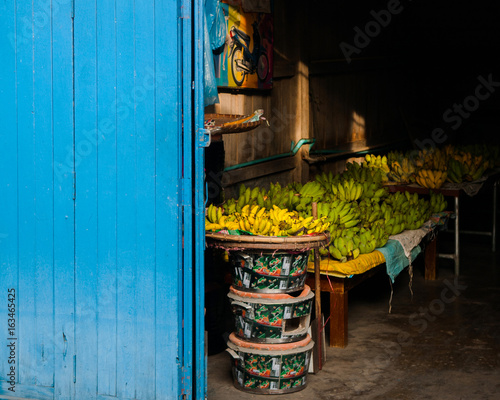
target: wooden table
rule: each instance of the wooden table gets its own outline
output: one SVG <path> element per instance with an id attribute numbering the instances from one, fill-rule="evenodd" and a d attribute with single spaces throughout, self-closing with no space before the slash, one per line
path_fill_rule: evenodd
<path id="1" fill-rule="evenodd" d="M 329 337 L 330 341 L 329 347 L 346 347 L 348 343 L 348 291 L 367 279 L 380 272 L 386 273 L 386 264 L 382 263 L 361 274 L 357 274 L 350 277 L 341 278 L 333 276 L 321 275 L 320 286 L 321 292 L 328 292 L 330 295 L 330 314 L 329 318 L 330 328 L 330 333 Z M 428 234 L 422 241 L 425 246 L 424 254 L 425 260 L 425 279 L 430 280 L 436 279 L 437 243 L 437 236 Z M 315 287 L 314 276 L 313 274 L 308 273 L 306 284 L 313 288 Z"/>

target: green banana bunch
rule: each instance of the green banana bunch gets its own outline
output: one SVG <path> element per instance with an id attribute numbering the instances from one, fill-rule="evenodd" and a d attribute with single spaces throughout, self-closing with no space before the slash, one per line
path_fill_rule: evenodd
<path id="1" fill-rule="evenodd" d="M 442 193 L 435 193 L 432 191 L 430 191 L 430 210 L 432 214 L 438 213 L 444 211 L 447 207 L 447 203 Z"/>
<path id="2" fill-rule="evenodd" d="M 332 184 L 331 187 L 333 194 L 343 201 L 354 201 L 358 200 L 361 196 L 363 192 L 363 185 L 359 183 L 355 182 L 353 178 L 342 181 L 336 184 Z"/>

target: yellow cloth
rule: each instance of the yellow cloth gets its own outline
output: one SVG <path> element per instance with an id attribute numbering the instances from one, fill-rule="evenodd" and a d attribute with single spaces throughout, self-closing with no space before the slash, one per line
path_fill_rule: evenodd
<path id="1" fill-rule="evenodd" d="M 325 258 L 320 261 L 320 273 L 326 275 L 341 277 L 348 277 L 355 274 L 361 274 L 385 262 L 383 254 L 379 251 L 376 250 L 368 254 L 361 254 L 355 259 L 343 263 L 333 259 Z M 308 272 L 314 272 L 314 262 L 310 261 L 308 264 Z"/>

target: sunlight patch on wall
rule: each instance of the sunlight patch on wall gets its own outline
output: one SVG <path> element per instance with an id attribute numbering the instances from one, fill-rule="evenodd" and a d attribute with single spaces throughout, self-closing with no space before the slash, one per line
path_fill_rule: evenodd
<path id="1" fill-rule="evenodd" d="M 366 137 L 365 136 L 366 129 L 365 128 L 365 118 L 354 111 L 353 112 L 351 122 L 351 136 L 350 141 L 353 142 L 364 141 Z"/>

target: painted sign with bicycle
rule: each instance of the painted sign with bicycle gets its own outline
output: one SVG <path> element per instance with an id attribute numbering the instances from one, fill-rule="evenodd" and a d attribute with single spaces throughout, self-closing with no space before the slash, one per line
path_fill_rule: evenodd
<path id="1" fill-rule="evenodd" d="M 221 4 L 227 24 L 227 31 L 225 45 L 214 56 L 215 74 L 218 87 L 239 88 L 270 89 L 272 85 L 273 43 L 273 27 L 272 14 L 268 12 L 250 12 L 244 7 L 245 2 L 241 0 L 222 0 Z"/>

